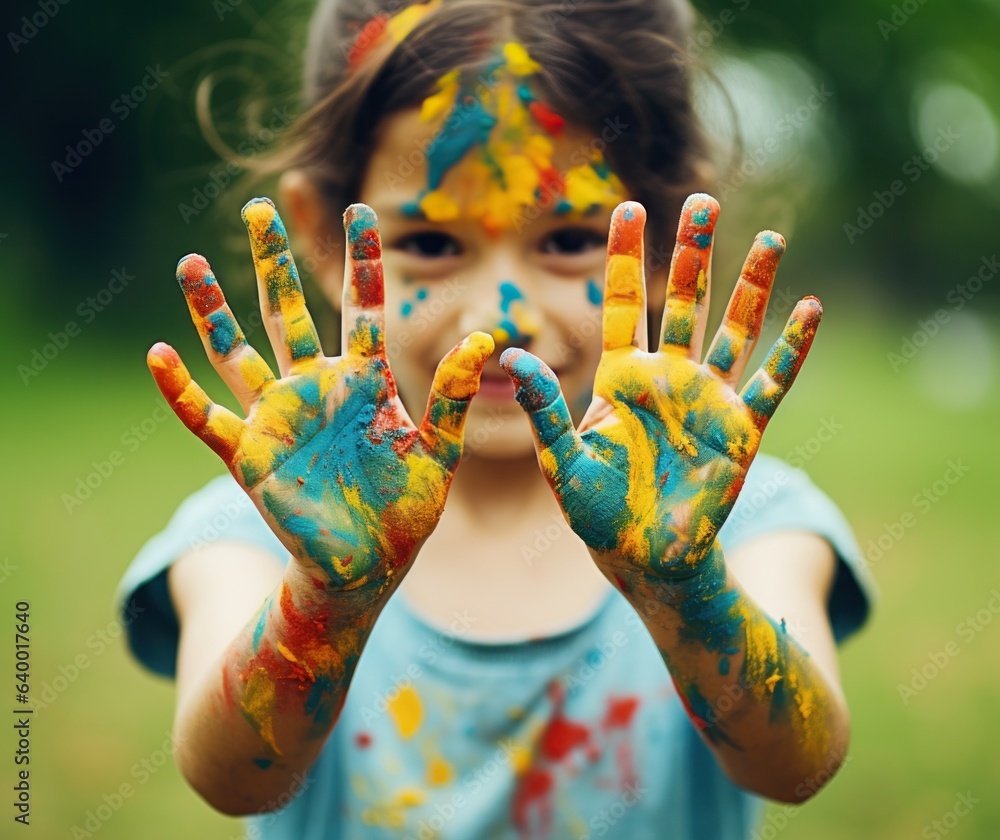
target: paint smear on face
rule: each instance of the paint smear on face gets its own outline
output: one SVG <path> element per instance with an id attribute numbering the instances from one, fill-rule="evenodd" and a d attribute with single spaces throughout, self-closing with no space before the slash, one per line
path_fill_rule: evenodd
<path id="1" fill-rule="evenodd" d="M 610 169 L 596 150 L 588 160 L 560 173 L 553 164 L 554 138 L 562 134 L 565 121 L 533 92 L 530 80 L 542 70 L 521 44 L 510 42 L 478 73 L 453 70 L 440 78 L 436 91 L 421 104 L 421 119 L 439 126 L 427 151 L 428 185 L 415 200 L 404 206 L 404 211 L 439 223 L 463 218 L 479 219 L 489 233 L 520 227 L 527 209 L 541 204 L 554 206 L 556 212 L 585 214 L 599 208 L 612 208 L 626 196 L 620 179 Z"/>
<path id="2" fill-rule="evenodd" d="M 603 291 L 596 281 L 591 277 L 587 282 L 587 296 L 588 302 L 595 306 L 600 306 L 603 301 Z"/>
<path id="3" fill-rule="evenodd" d="M 537 335 L 539 328 L 537 320 L 531 311 L 524 295 L 516 285 L 508 280 L 499 285 L 501 320 L 492 333 L 494 340 L 497 344 L 526 341 Z"/>
<path id="4" fill-rule="evenodd" d="M 421 700 L 415 689 L 410 684 L 399 688 L 397 696 L 388 702 L 388 712 L 395 725 L 400 737 L 406 740 L 412 738 L 419 728 L 423 720 L 423 709 Z"/>

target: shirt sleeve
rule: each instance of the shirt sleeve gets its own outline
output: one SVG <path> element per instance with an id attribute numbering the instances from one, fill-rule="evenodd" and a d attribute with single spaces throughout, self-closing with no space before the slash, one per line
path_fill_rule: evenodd
<path id="1" fill-rule="evenodd" d="M 230 475 L 225 475 L 213 480 L 182 503 L 163 530 L 145 543 L 127 569 L 116 591 L 116 606 L 126 632 L 129 648 L 139 661 L 152 671 L 168 677 L 174 677 L 179 639 L 179 625 L 167 584 L 167 571 L 174 561 L 189 551 L 198 551 L 216 541 L 246 542 L 271 552 L 283 562 L 287 562 L 287 551 L 271 531 L 246 494 Z"/>
<path id="2" fill-rule="evenodd" d="M 827 495 L 813 484 L 806 473 L 770 456 L 759 454 L 751 466 L 743 489 L 720 534 L 724 548 L 731 549 L 760 535 L 781 531 L 807 531 L 823 537 L 832 547 L 836 556 L 837 567 L 828 605 L 828 611 L 835 639 L 840 643 L 864 625 L 878 597 L 877 588 L 850 527 L 842 513 Z"/>

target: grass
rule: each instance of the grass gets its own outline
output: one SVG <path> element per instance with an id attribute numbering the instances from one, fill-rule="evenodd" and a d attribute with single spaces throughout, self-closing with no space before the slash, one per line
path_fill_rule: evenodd
<path id="1" fill-rule="evenodd" d="M 1000 801 L 988 795 L 1000 787 L 1000 760 L 993 746 L 1000 687 L 994 675 L 1000 618 L 987 610 L 991 591 L 1000 587 L 992 534 L 995 499 L 992 477 L 1000 470 L 1000 449 L 994 441 L 999 398 L 991 391 L 976 406 L 959 409 L 946 404 L 947 381 L 928 389 L 920 356 L 894 375 L 885 356 L 913 326 L 903 323 L 885 333 L 883 324 L 859 319 L 849 330 L 823 332 L 800 381 L 765 437 L 766 450 L 778 455 L 806 446 L 827 417 L 843 427 L 811 455 L 805 468 L 841 504 L 864 546 L 909 511 L 915 522 L 872 566 L 884 597 L 871 625 L 842 649 L 842 672 L 853 715 L 853 744 L 848 764 L 824 793 L 789 817 L 777 808 L 766 836 L 815 840 L 846 837 L 911 838 L 948 813 L 966 790 L 981 801 L 955 830 L 955 836 L 993 838 L 1000 826 Z M 20 409 L 2 413 L 8 479 L 6 560 L 13 571 L 0 585 L 3 605 L 12 613 L 17 600 L 31 600 L 33 694 L 63 677 L 66 688 L 32 723 L 32 824 L 38 837 L 85 836 L 96 827 L 100 838 L 240 837 L 240 822 L 217 815 L 187 788 L 169 759 L 161 764 L 173 710 L 173 686 L 138 669 L 124 652 L 111 609 L 112 592 L 123 570 L 144 540 L 161 527 L 181 498 L 220 470 L 213 457 L 172 418 L 154 420 L 156 393 L 135 350 L 125 364 L 80 341 L 79 352 L 65 353 L 26 386 L 12 373 L 6 403 Z M 961 652 L 906 705 L 897 687 L 951 641 Z M 114 450 L 123 456 L 86 501 L 68 513 L 63 495 Z M 972 468 L 924 513 L 912 497 L 942 477 L 954 458 Z M 989 619 L 972 637 L 958 626 L 981 609 Z M 128 429 L 146 419 L 146 439 L 133 445 Z M 124 782 L 132 794 L 118 810 L 111 809 Z M 86 822 L 108 800 L 109 821 Z M 195 372 L 217 394 L 217 381 L 199 365 Z"/>

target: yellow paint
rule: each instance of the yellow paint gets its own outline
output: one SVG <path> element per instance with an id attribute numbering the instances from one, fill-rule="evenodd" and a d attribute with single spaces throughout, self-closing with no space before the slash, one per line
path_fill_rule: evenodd
<path id="1" fill-rule="evenodd" d="M 391 18 L 386 27 L 386 32 L 393 43 L 400 44 L 419 24 L 428 14 L 441 5 L 442 0 L 430 0 L 425 3 L 411 5 Z"/>
<path id="2" fill-rule="evenodd" d="M 246 716 L 252 721 L 260 736 L 276 754 L 281 755 L 281 750 L 276 746 L 273 724 L 273 720 L 275 701 L 275 688 L 273 680 L 264 668 L 258 668 L 251 673 L 247 679 L 244 688 L 241 701 L 241 707 Z"/>
<path id="3" fill-rule="evenodd" d="M 421 119 L 426 122 L 431 122 L 446 116 L 454 101 L 459 91 L 459 70 L 453 70 L 443 76 L 438 82 L 438 92 L 424 100 L 421 107 Z"/>
<path id="4" fill-rule="evenodd" d="M 440 755 L 435 755 L 429 760 L 426 775 L 428 785 L 433 786 L 442 786 L 450 784 L 455 779 L 455 773 L 454 769 L 450 763 Z"/>
<path id="5" fill-rule="evenodd" d="M 632 343 L 640 318 L 645 316 L 643 304 L 642 277 L 642 265 L 638 259 L 630 255 L 619 255 L 608 257 L 607 265 L 605 295 L 603 314 L 603 338 L 605 350 L 627 347 Z"/>
<path id="6" fill-rule="evenodd" d="M 400 688 L 398 696 L 388 702 L 388 712 L 396 727 L 401 739 L 411 739 L 422 723 L 423 717 L 423 710 L 420 698 L 413 686 L 407 685 Z"/>
<path id="7" fill-rule="evenodd" d="M 457 220 L 460 215 L 460 208 L 457 202 L 447 193 L 439 189 L 430 192 L 421 199 L 419 206 L 424 215 L 429 221 L 438 222 L 445 222 Z"/>
<path id="8" fill-rule="evenodd" d="M 407 787 L 398 791 L 394 797 L 387 802 L 373 804 L 362 811 L 361 818 L 368 825 L 396 829 L 404 828 L 407 820 L 406 810 L 423 804 L 426 800 L 426 794 L 421 790 L 414 787 Z"/>
<path id="9" fill-rule="evenodd" d="M 541 71 L 541 65 L 532 59 L 523 45 L 515 42 L 509 42 L 503 46 L 503 55 L 511 72 L 519 76 L 533 75 Z"/>
<path id="10" fill-rule="evenodd" d="M 495 119 L 495 124 L 483 147 L 474 148 L 456 165 L 450 168 L 437 188 L 419 198 L 419 207 L 430 221 L 451 221 L 464 217 L 480 221 L 491 235 L 512 228 L 520 229 L 526 208 L 538 206 L 540 191 L 551 191 L 559 188 L 542 181 L 562 181 L 562 196 L 545 196 L 568 203 L 573 212 L 584 213 L 595 207 L 613 208 L 626 197 L 625 187 L 617 176 L 607 170 L 603 156 L 595 152 L 589 161 L 570 168 L 558 179 L 552 178 L 555 144 L 536 121 L 518 92 L 525 79 L 540 72 L 542 67 L 532 59 L 523 45 L 510 41 L 502 49 L 504 64 L 498 69 L 493 86 L 477 86 L 475 95 L 483 109 Z M 452 70 L 439 78 L 435 91 L 422 102 L 420 112 L 422 121 L 443 124 L 455 107 L 462 90 L 460 71 Z"/>
<path id="11" fill-rule="evenodd" d="M 239 369 L 243 380 L 249 390 L 256 391 L 263 387 L 265 383 L 274 378 L 267 364 L 258 353 L 247 353 L 241 358 Z"/>

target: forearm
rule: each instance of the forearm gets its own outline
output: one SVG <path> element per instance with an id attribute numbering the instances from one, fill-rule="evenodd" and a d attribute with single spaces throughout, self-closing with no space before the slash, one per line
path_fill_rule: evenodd
<path id="1" fill-rule="evenodd" d="M 280 584 L 215 662 L 179 701 L 176 724 L 177 762 L 191 785 L 214 807 L 229 814 L 246 814 L 277 806 L 279 796 L 296 788 L 318 755 L 339 714 L 357 662 L 378 613 L 371 603 L 363 603 L 358 594 L 331 594 L 290 563 Z"/>
<path id="2" fill-rule="evenodd" d="M 782 801 L 801 801 L 813 794 L 844 760 L 849 733 L 847 707 L 839 688 L 780 623 L 771 618 L 749 597 L 727 567 L 717 542 L 698 576 L 671 585 L 634 579 L 628 595 L 652 635 L 692 720 L 730 778 L 750 791 Z"/>

